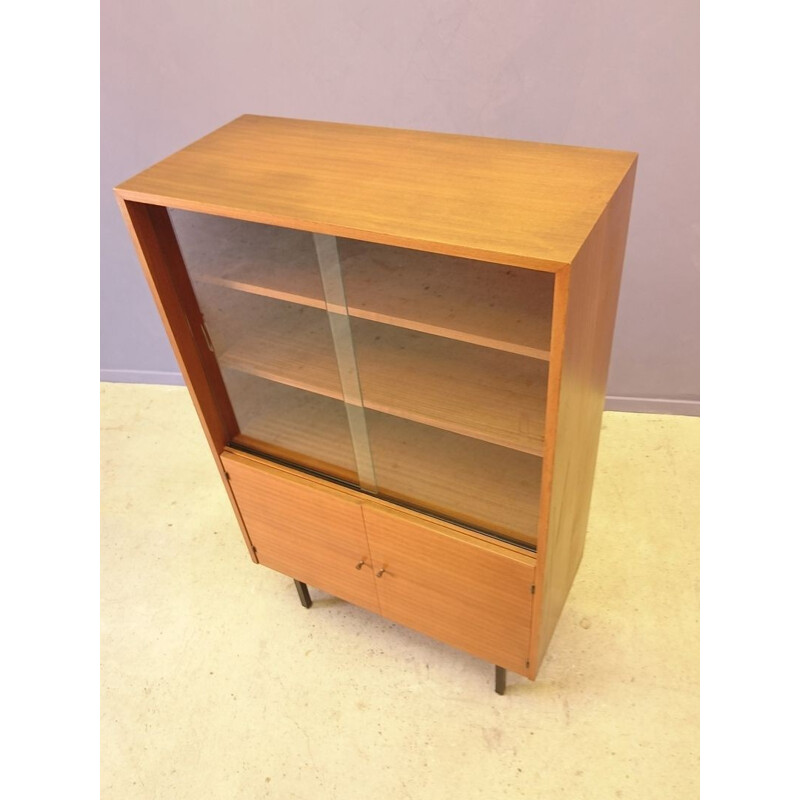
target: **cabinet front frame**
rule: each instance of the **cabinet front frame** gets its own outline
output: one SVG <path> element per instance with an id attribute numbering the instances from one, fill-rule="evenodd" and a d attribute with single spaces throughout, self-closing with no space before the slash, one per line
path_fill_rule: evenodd
<path id="1" fill-rule="evenodd" d="M 315 475 L 264 456 L 251 454 L 230 446 L 239 429 L 219 372 L 219 367 L 203 326 L 202 317 L 167 211 L 181 204 L 162 205 L 126 199 L 118 192 L 119 205 L 135 246 L 144 273 L 228 495 L 252 562 L 259 563 L 255 549 L 227 478 L 221 455 L 225 452 L 260 463 L 271 469 L 283 470 L 350 494 L 362 502 L 366 499 L 378 507 L 401 512 L 424 523 L 431 523 L 458 536 L 466 536 L 488 548 L 497 548 L 529 557 L 535 566 L 537 551 L 490 534 L 462 527 L 441 518 L 389 501 L 370 497 L 355 489 L 338 485 L 334 479 Z M 540 497 L 539 544 L 546 535 L 555 433 L 552 410 L 558 401 L 558 382 L 560 378 L 560 357 L 551 357 L 548 374 L 545 445 Z M 565 291 L 567 270 L 557 273 L 552 325 L 551 352 L 558 354 L 563 343 Z M 541 656 L 537 633 L 541 611 L 541 590 L 534 604 L 529 666 L 524 674 L 531 678 L 535 676 Z"/>
<path id="2" fill-rule="evenodd" d="M 127 199 L 123 193 L 116 191 L 121 212 L 135 247 L 142 269 L 210 448 L 216 465 L 231 502 L 252 561 L 258 563 L 251 542 L 225 475 L 225 470 L 220 457 L 223 450 L 238 432 L 235 416 L 225 391 L 217 363 L 203 330 L 202 319 L 186 268 L 179 249 L 166 206 Z"/>

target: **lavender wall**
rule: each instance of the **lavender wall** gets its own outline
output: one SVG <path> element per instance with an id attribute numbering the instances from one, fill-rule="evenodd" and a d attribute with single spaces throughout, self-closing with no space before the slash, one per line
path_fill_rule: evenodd
<path id="1" fill-rule="evenodd" d="M 641 153 L 608 389 L 610 408 L 699 414 L 699 12 L 697 0 L 656 3 L 639 0 L 412 0 L 394 3 L 365 0 L 258 2 L 254 0 L 104 0 L 102 7 L 101 366 L 103 379 L 149 382 L 180 382 L 180 376 L 110 190 L 113 185 L 244 112 L 633 150 Z"/>

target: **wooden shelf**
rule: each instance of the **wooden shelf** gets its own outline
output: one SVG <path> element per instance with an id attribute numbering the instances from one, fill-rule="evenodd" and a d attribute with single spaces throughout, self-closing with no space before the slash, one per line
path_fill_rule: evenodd
<path id="1" fill-rule="evenodd" d="M 540 359 L 549 360 L 553 288 L 553 274 L 347 239 L 339 239 L 339 251 L 350 316 L 392 325 Z M 199 282 L 324 309 L 325 301 L 311 233 L 187 212 L 170 211 L 189 273 Z"/>
<path id="2" fill-rule="evenodd" d="M 529 545 L 536 545 L 542 460 L 536 456 L 377 412 L 368 412 L 367 419 L 373 460 L 381 495 L 465 524 L 491 531 Z"/>
<path id="3" fill-rule="evenodd" d="M 313 237 L 308 232 L 197 213 L 170 209 L 170 215 L 185 263 L 189 273 L 195 281 L 324 309 L 325 303 Z"/>
<path id="4" fill-rule="evenodd" d="M 493 531 L 527 545 L 536 545 L 541 474 L 541 458 L 377 412 L 368 411 L 367 420 L 371 449 L 380 495 L 475 527 Z M 343 403 L 266 380 L 226 371 L 227 385 L 248 392 L 249 406 L 236 406 L 242 433 L 234 442 L 283 460 L 290 460 L 356 484 L 351 442 Z"/>
<path id="5" fill-rule="evenodd" d="M 347 239 L 339 239 L 339 249 L 350 316 L 384 323 L 545 360 L 549 359 L 554 278 L 552 274 Z"/>
<path id="6" fill-rule="evenodd" d="M 542 455 L 547 372 L 546 362 L 354 318 L 351 323 L 357 358 L 364 407 L 535 455 Z M 326 315 L 291 304 L 272 302 L 259 318 L 242 327 L 249 331 L 219 356 L 222 365 L 341 401 L 343 396 Z"/>
<path id="7" fill-rule="evenodd" d="M 358 479 L 346 411 L 343 403 L 314 393 L 303 391 L 232 369 L 223 369 L 223 378 L 236 410 L 239 432 L 233 439 L 237 443 L 280 460 L 299 465 L 316 472 L 327 474 L 356 486 Z"/>

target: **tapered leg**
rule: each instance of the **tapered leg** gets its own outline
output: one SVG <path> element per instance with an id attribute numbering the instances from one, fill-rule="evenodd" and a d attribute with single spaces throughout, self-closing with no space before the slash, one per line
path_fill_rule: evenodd
<path id="1" fill-rule="evenodd" d="M 304 608 L 312 608 L 312 601 L 309 594 L 307 585 L 304 583 L 294 579 L 294 583 L 298 593 L 300 601 Z"/>
<path id="2" fill-rule="evenodd" d="M 495 692 L 500 695 L 504 694 L 506 686 L 506 678 L 507 676 L 506 669 L 495 665 Z"/>

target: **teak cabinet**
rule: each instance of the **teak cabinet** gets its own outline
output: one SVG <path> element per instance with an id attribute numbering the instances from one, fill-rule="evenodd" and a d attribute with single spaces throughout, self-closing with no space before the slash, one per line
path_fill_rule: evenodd
<path id="1" fill-rule="evenodd" d="M 534 679 L 582 556 L 636 164 L 634 153 L 244 115 L 118 186 L 116 194 L 253 560 L 294 578 L 304 605 L 309 605 L 308 584 L 495 663 L 497 691 L 503 692 L 506 668 Z"/>

